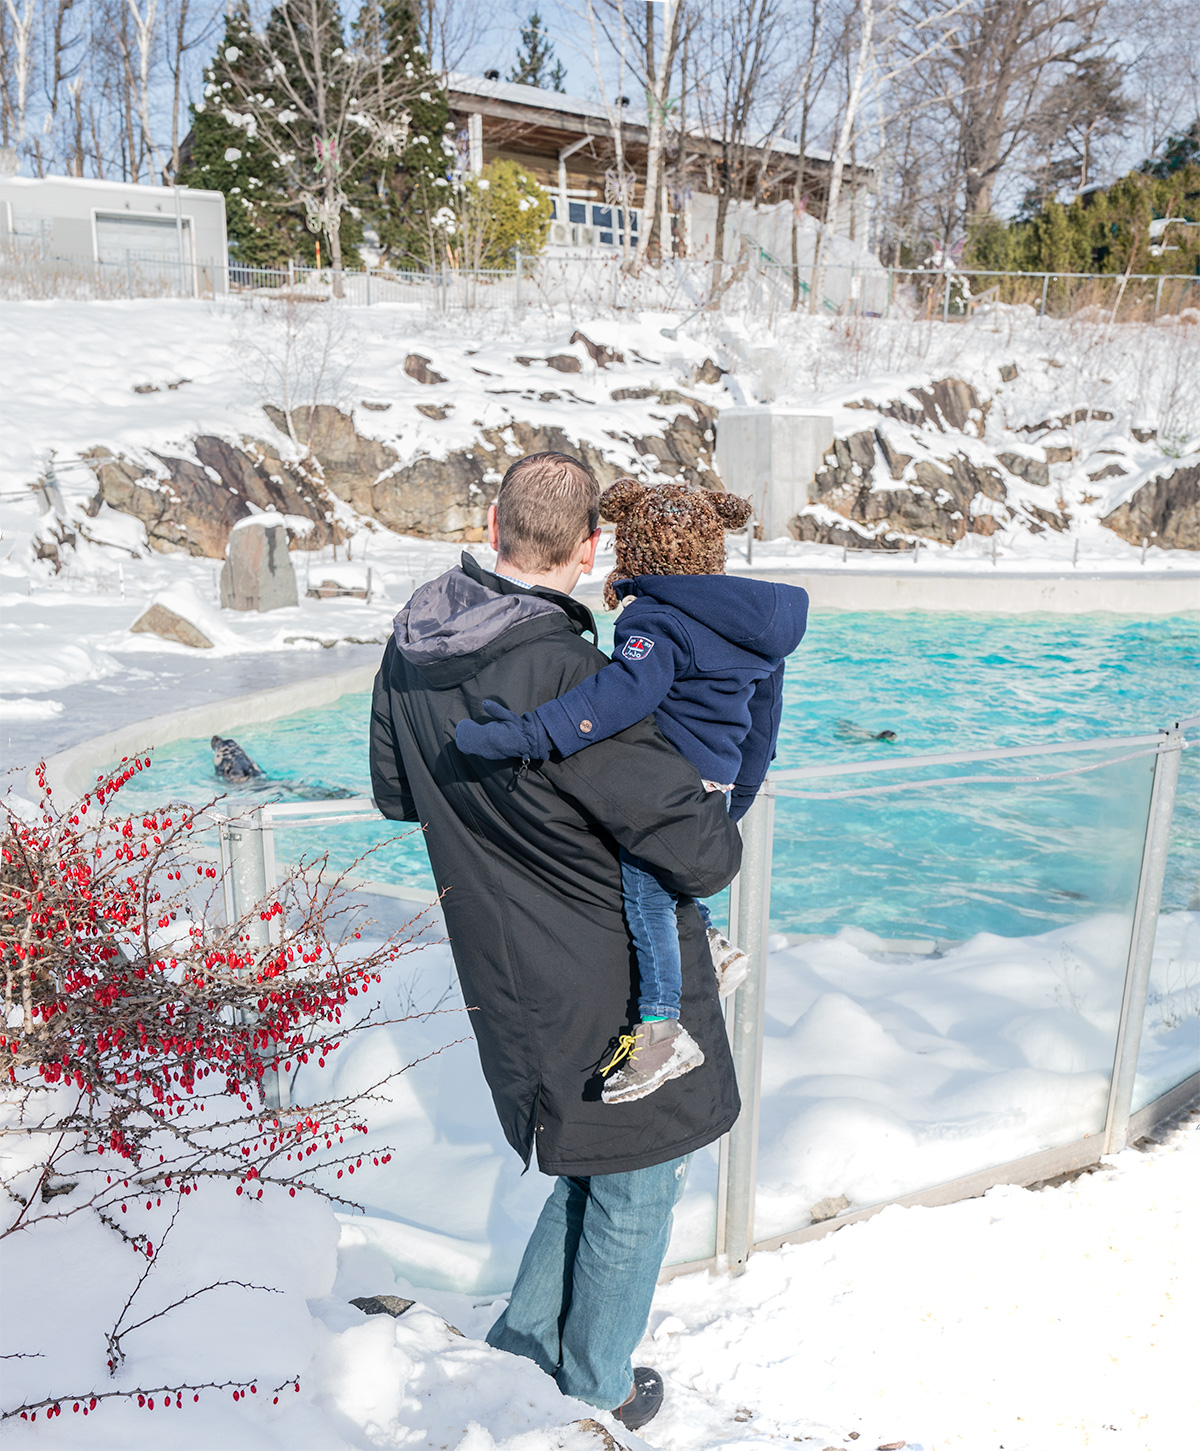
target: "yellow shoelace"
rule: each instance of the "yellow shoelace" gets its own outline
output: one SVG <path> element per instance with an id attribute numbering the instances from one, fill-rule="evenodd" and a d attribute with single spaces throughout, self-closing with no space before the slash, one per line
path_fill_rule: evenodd
<path id="1" fill-rule="evenodd" d="M 618 1049 L 608 1065 L 600 1070 L 602 1074 L 606 1075 L 612 1071 L 614 1067 L 626 1057 L 633 1058 L 637 1050 L 636 1044 L 637 1040 L 635 1034 L 621 1034 L 618 1040 Z"/>

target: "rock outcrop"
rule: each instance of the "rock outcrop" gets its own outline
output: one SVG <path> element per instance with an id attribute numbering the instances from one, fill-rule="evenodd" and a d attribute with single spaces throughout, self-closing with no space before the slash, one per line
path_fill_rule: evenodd
<path id="1" fill-rule="evenodd" d="M 954 431 L 971 433 L 983 437 L 985 419 L 990 403 L 981 401 L 974 387 L 960 379 L 946 378 L 930 383 L 927 387 L 909 389 L 904 397 L 883 403 L 864 400 L 846 406 L 871 410 L 913 427 L 930 427 L 940 432 Z"/>
<path id="2" fill-rule="evenodd" d="M 998 524 L 1019 517 L 1032 533 L 1067 528 L 1070 516 L 1029 504 L 1011 505 L 1002 470 L 973 460 L 960 451 L 934 459 L 911 456 L 899 451 L 881 430 L 863 430 L 835 442 L 813 484 L 813 504 L 796 514 L 788 526 L 795 539 L 890 551 L 909 549 L 922 539 L 952 545 L 969 533 L 991 536 Z M 1022 464 L 1037 462 L 1013 455 Z"/>
<path id="3" fill-rule="evenodd" d="M 959 452 L 939 461 L 912 458 L 896 451 L 882 433 L 866 429 L 836 442 L 814 482 L 815 509 L 800 512 L 788 525 L 795 538 L 889 550 L 911 548 L 916 538 L 953 544 L 968 532 L 991 533 L 992 508 L 979 506 L 984 499 L 1003 506 L 1008 496 L 1000 471 L 976 464 Z M 880 457 L 896 487 L 881 486 L 875 466 Z M 829 518 L 829 510 L 858 528 L 849 528 Z"/>
<path id="4" fill-rule="evenodd" d="M 326 404 L 295 408 L 290 415 L 268 404 L 264 411 L 276 429 L 306 453 L 300 461 L 283 461 L 279 445 L 244 437 L 239 444 L 207 434 L 194 440 L 194 460 L 151 453 L 152 464 L 94 448 L 89 455 L 99 485 L 88 511 L 94 516 L 103 504 L 142 520 L 154 549 L 223 559 L 234 526 L 257 510 L 310 520 L 309 529 L 291 528 L 290 547 L 315 550 L 345 538 L 335 500 L 399 533 L 466 542 L 484 538 L 487 507 L 504 472 L 514 459 L 533 452 L 560 451 L 578 455 L 605 487 L 629 470 L 592 442 L 573 439 L 560 426 L 519 422 L 481 430 L 476 444 L 438 458 L 422 456 L 403 464 L 395 447 L 357 432 L 352 414 Z M 632 449 L 645 460 L 645 470 L 699 487 L 721 488 L 712 463 L 716 409 L 681 392 L 631 389 L 631 400 L 653 397 L 663 409 L 650 415 L 661 428 L 643 433 L 610 433 L 617 459 Z M 452 405 L 419 405 L 425 417 L 445 419 Z"/>
<path id="5" fill-rule="evenodd" d="M 1132 544 L 1141 544 L 1144 538 L 1161 548 L 1199 550 L 1200 546 L 1200 464 L 1180 468 L 1168 475 L 1155 478 L 1142 485 L 1130 498 L 1102 519 L 1101 523 Z"/>
<path id="6" fill-rule="evenodd" d="M 142 521 L 151 547 L 160 552 L 178 552 L 223 559 L 232 527 L 256 509 L 301 517 L 311 521 L 311 528 L 293 533 L 292 547 L 318 549 L 345 536 L 334 520 L 318 472 L 305 463 L 285 463 L 273 446 L 255 439 L 243 439 L 240 446 L 215 436 L 203 435 L 194 440 L 195 460 L 153 453 L 154 467 L 98 447 L 86 452 L 99 486 L 86 511 L 94 518 L 102 503 Z"/>

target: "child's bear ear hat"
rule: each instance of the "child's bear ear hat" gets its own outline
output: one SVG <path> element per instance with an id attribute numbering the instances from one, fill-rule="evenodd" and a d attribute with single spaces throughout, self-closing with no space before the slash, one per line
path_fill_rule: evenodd
<path id="1" fill-rule="evenodd" d="M 615 532 L 616 562 L 604 586 L 604 604 L 611 610 L 617 603 L 612 582 L 642 575 L 724 574 L 726 532 L 744 527 L 753 512 L 750 501 L 733 494 L 696 489 L 673 483 L 647 486 L 625 477 L 606 489 L 599 499 L 601 517 L 618 525 Z"/>

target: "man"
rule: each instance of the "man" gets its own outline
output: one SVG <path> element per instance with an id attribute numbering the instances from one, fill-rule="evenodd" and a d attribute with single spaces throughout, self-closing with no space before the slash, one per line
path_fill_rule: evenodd
<path id="1" fill-rule="evenodd" d="M 568 597 L 582 574 L 591 571 L 599 538 L 597 481 L 570 456 L 545 452 L 512 465 L 489 515 L 489 538 L 499 557 L 492 573 L 464 553 L 461 565 L 419 589 L 397 618 L 375 686 L 370 733 L 375 802 L 389 818 L 422 822 L 460 980 L 487 1080 L 507 1139 L 527 1164 L 535 1148 L 540 1171 L 558 1177 L 526 1249 L 508 1308 L 487 1336 L 490 1344 L 537 1361 L 569 1395 L 612 1412 L 632 1430 L 648 1421 L 662 1402 L 661 1380 L 630 1360 L 645 1327 L 689 1153 L 723 1135 L 737 1117 L 739 1103 L 705 930 L 691 901 L 679 911 L 684 1002 L 706 1062 L 642 1101 L 605 1105 L 597 1047 L 634 1013 L 637 974 L 621 904 L 620 846 L 657 869 L 665 886 L 687 898 L 710 895 L 728 884 L 740 863 L 740 841 L 719 793 L 706 793 L 697 774 L 648 719 L 567 759 L 488 761 L 458 753 L 454 726 L 464 718 L 483 719 L 485 698 L 521 713 L 559 695 L 604 666 L 607 658 L 582 636 L 596 631 L 590 611 Z"/>

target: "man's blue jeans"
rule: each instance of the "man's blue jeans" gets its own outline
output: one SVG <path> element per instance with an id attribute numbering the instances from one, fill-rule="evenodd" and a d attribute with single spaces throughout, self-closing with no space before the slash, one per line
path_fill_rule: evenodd
<path id="1" fill-rule="evenodd" d="M 680 897 L 663 886 L 649 866 L 621 847 L 620 858 L 625 914 L 636 956 L 639 978 L 639 1018 L 679 1018 L 682 992 L 681 953 L 676 912 Z M 712 925 L 711 915 L 703 901 L 695 900 L 706 929 Z"/>
<path id="2" fill-rule="evenodd" d="M 556 1379 L 562 1392 L 606 1411 L 617 1408 L 627 1399 L 633 1386 L 631 1355 L 646 1329 L 655 1286 L 670 1234 L 673 1208 L 684 1187 L 688 1158 L 630 1172 L 586 1177 L 559 1177 L 528 1242 L 508 1306 L 486 1336 L 488 1345 L 531 1359 Z"/>

